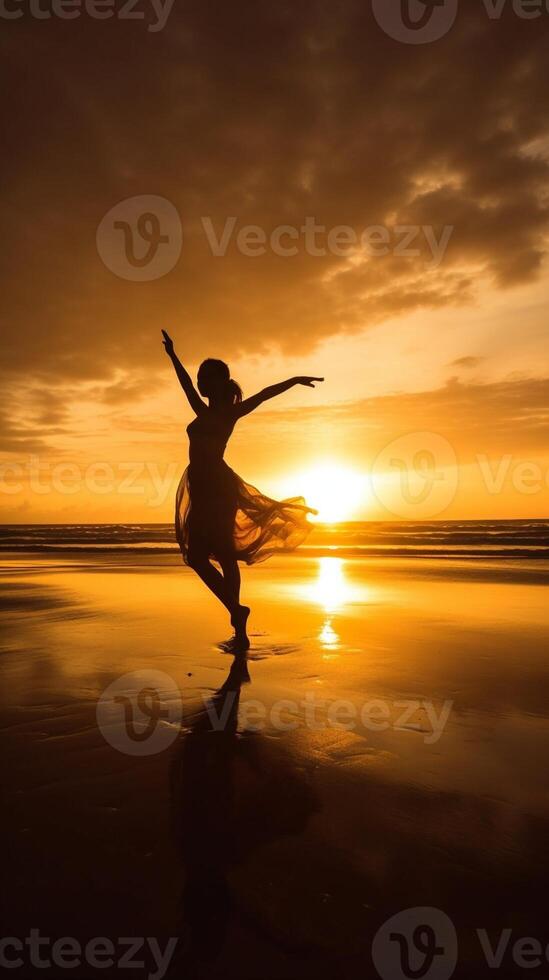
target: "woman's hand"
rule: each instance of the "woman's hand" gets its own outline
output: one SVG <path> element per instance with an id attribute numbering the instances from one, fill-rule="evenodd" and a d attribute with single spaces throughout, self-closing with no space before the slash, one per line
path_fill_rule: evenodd
<path id="1" fill-rule="evenodd" d="M 174 347 L 172 339 L 166 331 L 162 329 L 162 333 L 164 338 L 163 340 L 163 344 L 168 355 L 171 356 L 174 354 Z"/>
<path id="2" fill-rule="evenodd" d="M 298 376 L 294 379 L 294 383 L 314 388 L 315 386 L 315 382 L 323 382 L 325 378 L 319 377 Z"/>

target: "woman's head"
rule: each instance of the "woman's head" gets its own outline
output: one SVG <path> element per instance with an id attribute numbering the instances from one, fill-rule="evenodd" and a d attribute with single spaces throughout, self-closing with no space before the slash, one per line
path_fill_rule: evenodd
<path id="1" fill-rule="evenodd" d="M 209 358 L 200 365 L 198 373 L 198 388 L 201 395 L 211 400 L 234 404 L 242 401 L 242 392 L 239 385 L 230 377 L 230 371 L 228 365 L 221 360 Z"/>

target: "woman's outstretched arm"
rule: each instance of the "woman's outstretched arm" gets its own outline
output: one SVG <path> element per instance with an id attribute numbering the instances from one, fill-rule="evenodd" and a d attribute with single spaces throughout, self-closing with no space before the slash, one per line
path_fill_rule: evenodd
<path id="1" fill-rule="evenodd" d="M 294 386 L 299 384 L 314 388 L 316 382 L 322 382 L 324 378 L 304 376 L 298 376 L 268 387 L 246 399 L 236 406 L 237 416 L 239 417 L 248 414 L 257 408 L 260 404 L 281 394 Z"/>
<path id="2" fill-rule="evenodd" d="M 193 410 L 197 415 L 207 407 L 200 397 L 194 386 L 190 376 L 179 360 L 175 352 L 172 340 L 164 329 L 162 330 L 164 347 L 174 366 L 178 379 Z"/>

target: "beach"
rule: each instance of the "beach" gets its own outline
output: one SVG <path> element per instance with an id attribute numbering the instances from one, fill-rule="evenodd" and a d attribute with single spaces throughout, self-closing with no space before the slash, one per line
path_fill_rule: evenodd
<path id="1" fill-rule="evenodd" d="M 512 944 L 524 936 L 549 941 L 543 902 L 548 869 L 549 800 L 545 761 L 549 747 L 548 560 L 542 557 L 370 556 L 327 551 L 274 558 L 243 572 L 243 595 L 252 609 L 248 665 L 238 664 L 220 645 L 230 632 L 223 610 L 174 552 L 76 550 L 66 546 L 58 552 L 5 548 L 0 556 L 2 589 L 1 706 L 5 753 L 6 872 L 4 935 L 25 938 L 33 928 L 51 941 L 72 936 L 81 950 L 98 936 L 111 941 L 101 967 L 96 949 L 70 970 L 78 979 L 118 974 L 123 937 L 152 937 L 167 957 L 158 967 L 154 944 L 144 943 L 125 967 L 125 976 L 272 978 L 377 976 L 393 969 L 376 935 L 390 917 L 409 909 L 434 908 L 447 916 L 457 936 L 456 977 L 494 975 L 487 962 L 505 928 L 513 929 L 501 957 L 498 977 L 522 975 Z M 27 944 L 17 976 L 57 975 L 31 962 Z M 41 956 L 54 955 L 44 942 Z"/>

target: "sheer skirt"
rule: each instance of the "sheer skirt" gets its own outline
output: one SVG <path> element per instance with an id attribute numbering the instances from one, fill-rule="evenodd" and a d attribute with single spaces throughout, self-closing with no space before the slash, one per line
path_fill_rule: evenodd
<path id="1" fill-rule="evenodd" d="M 214 467 L 204 470 L 189 465 L 184 472 L 177 490 L 175 524 L 177 540 L 185 563 L 192 564 L 195 555 L 217 558 L 232 557 L 250 564 L 261 561 L 274 554 L 292 551 L 302 543 L 312 528 L 306 516 L 316 512 L 308 507 L 301 496 L 277 502 L 241 479 L 224 461 Z"/>

